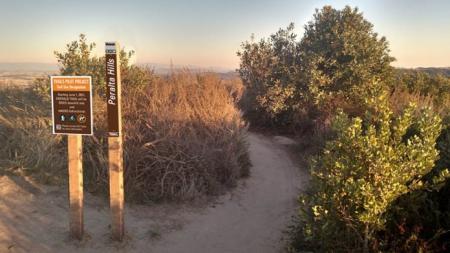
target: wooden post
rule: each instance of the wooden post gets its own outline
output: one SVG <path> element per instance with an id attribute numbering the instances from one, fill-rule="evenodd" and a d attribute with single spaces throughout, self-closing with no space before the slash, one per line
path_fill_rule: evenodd
<path id="1" fill-rule="evenodd" d="M 109 138 L 108 136 L 109 158 L 109 174 L 110 196 L 110 205 L 112 217 L 112 236 L 114 240 L 122 241 L 124 234 L 124 202 L 123 155 L 122 132 L 121 101 L 121 87 L 120 64 L 120 60 L 118 56 L 120 49 L 118 43 L 106 43 L 106 72 L 107 94 L 108 126 Z"/>
<path id="2" fill-rule="evenodd" d="M 81 240 L 83 236 L 83 181 L 82 156 L 82 135 L 68 135 L 68 154 L 69 190 L 69 205 L 70 232 L 71 236 L 79 240 Z"/>
<path id="3" fill-rule="evenodd" d="M 123 239 L 124 231 L 124 200 L 123 177 L 123 172 L 122 141 L 121 137 L 108 137 L 109 147 L 109 166 L 110 188 L 110 205 L 112 216 L 112 233 L 113 239 L 120 241 Z"/>
<path id="4" fill-rule="evenodd" d="M 83 179 L 82 156 L 82 135 L 93 135 L 92 94 L 92 80 L 90 76 L 51 76 L 50 80 L 53 130 L 53 134 L 60 134 L 67 135 L 68 155 L 69 196 L 69 228 L 71 237 L 81 240 L 83 237 L 84 224 L 83 226 Z"/>

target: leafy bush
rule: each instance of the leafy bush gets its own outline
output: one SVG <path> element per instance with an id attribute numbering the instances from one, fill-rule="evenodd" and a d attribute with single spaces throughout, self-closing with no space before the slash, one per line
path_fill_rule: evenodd
<path id="1" fill-rule="evenodd" d="M 78 41 L 73 41 L 66 45 L 66 50 L 62 52 L 55 51 L 54 53 L 60 66 L 60 75 L 87 75 L 92 77 L 93 89 L 100 94 L 104 94 L 105 88 L 105 83 L 104 79 L 105 73 L 105 61 L 104 56 L 98 57 L 92 54 L 93 49 L 96 47 L 96 43 L 88 43 L 85 34 L 80 34 Z M 126 52 L 122 48 L 119 53 L 121 71 L 124 72 L 128 70 L 129 66 L 129 59 L 134 53 L 134 51 Z"/>
<path id="2" fill-rule="evenodd" d="M 339 113 L 334 122 L 334 128 L 337 134 L 336 139 L 329 142 L 322 154 L 315 162 L 312 167 L 312 183 L 310 195 L 303 196 L 301 201 L 302 209 L 298 226 L 292 231 L 296 233 L 292 249 L 299 250 L 303 247 L 308 247 L 322 251 L 378 251 L 380 246 L 376 233 L 384 228 L 387 220 L 391 219 L 387 214 L 388 207 L 402 195 L 417 189 L 434 186 L 434 183 L 425 183 L 421 179 L 431 171 L 438 156 L 438 152 L 435 148 L 435 142 L 440 130 L 440 119 L 429 110 L 425 110 L 419 115 L 413 115 L 414 108 L 410 107 L 397 120 L 391 120 L 391 111 L 380 100 L 379 117 L 374 117 L 368 113 L 364 119 L 357 117 L 350 120 L 344 113 Z M 417 130 L 414 134 L 406 135 L 413 125 Z"/>
<path id="3" fill-rule="evenodd" d="M 450 99 L 450 77 L 440 74 L 435 75 L 429 74 L 423 70 L 411 69 L 397 69 L 395 77 L 396 81 L 392 84 L 395 84 L 395 89 L 399 89 L 406 90 L 413 93 L 419 93 L 425 95 L 429 95 L 434 96 L 437 102 L 441 102 Z"/>
<path id="4" fill-rule="evenodd" d="M 389 54 L 388 43 L 384 37 L 379 38 L 373 30 L 373 25 L 365 19 L 358 9 L 347 6 L 341 10 L 337 10 L 329 6 L 325 6 L 320 11 L 316 10 L 313 20 L 305 26 L 305 33 L 300 43 L 302 71 L 303 84 L 308 91 L 313 102 L 318 105 L 325 117 L 333 115 L 336 108 L 351 109 L 358 108 L 367 96 L 366 92 L 372 84 L 389 83 L 393 68 L 389 65 L 394 59 Z M 349 112 L 355 116 L 362 116 L 366 108 L 362 108 L 355 112 Z"/>
<path id="5" fill-rule="evenodd" d="M 440 178 L 447 173 L 450 166 L 450 117 L 444 121 L 444 126 L 436 142 L 436 147 L 440 154 L 439 158 L 436 162 L 434 168 L 424 177 L 424 181 L 434 184 L 433 188 L 419 189 L 405 194 L 397 199 L 388 209 L 388 215 L 392 218 L 387 221 L 386 230 L 378 233 L 378 237 L 383 241 L 383 249 L 398 252 L 448 252 L 450 248 L 450 178 L 436 182 L 436 178 Z"/>
<path id="6" fill-rule="evenodd" d="M 425 102 L 434 104 L 434 109 L 443 115 L 447 115 L 449 113 L 450 103 L 450 78 L 441 74 L 434 75 L 428 74 L 425 70 L 407 69 L 396 69 L 395 81 L 391 86 L 391 90 L 394 90 L 393 94 L 393 100 L 405 101 L 407 97 L 416 100 L 419 98 L 419 102 L 425 101 Z M 396 93 L 401 93 L 399 97 Z"/>
<path id="7" fill-rule="evenodd" d="M 293 33 L 294 25 L 290 24 L 286 29 L 281 29 L 266 40 L 263 39 L 257 43 L 252 40 L 242 43 L 242 51 L 237 53 L 241 60 L 239 72 L 245 87 L 244 95 L 240 103 L 246 117 L 250 122 L 260 126 L 269 125 L 288 125 L 291 123 L 289 117 L 295 103 L 295 93 L 298 81 L 299 67 L 299 53 L 295 34 Z"/>
<path id="8" fill-rule="evenodd" d="M 388 43 L 384 37 L 380 38 L 373 30 L 373 25 L 365 19 L 361 13 L 356 8 L 346 7 L 342 10 L 337 10 L 329 6 L 325 6 L 314 14 L 313 20 L 306 25 L 304 36 L 298 41 L 292 24 L 285 29 L 281 29 L 266 40 L 246 42 L 242 44 L 242 51 L 237 53 L 241 60 L 239 72 L 246 88 L 244 96 L 241 102 L 241 107 L 252 124 L 260 126 L 275 126 L 300 128 L 311 119 L 315 125 L 327 125 L 334 112 L 339 108 L 343 109 L 352 116 L 361 116 L 367 108 L 360 108 L 367 95 L 367 90 L 374 88 L 369 86 L 374 85 L 382 86 L 387 89 L 392 77 L 393 69 L 389 64 L 394 60 L 389 54 Z"/>
<path id="9" fill-rule="evenodd" d="M 106 90 L 104 78 L 105 74 L 105 61 L 104 56 L 98 57 L 92 53 L 96 46 L 96 43 L 89 43 L 85 35 L 80 33 L 79 39 L 66 45 L 66 50 L 62 52 L 55 51 L 54 54 L 59 64 L 59 74 L 68 76 L 73 75 L 84 75 L 91 76 L 92 80 L 93 89 L 96 94 L 103 96 Z M 122 48 L 119 53 L 121 73 L 127 76 L 133 76 L 138 82 L 142 78 L 141 69 L 135 66 L 129 66 L 129 59 L 134 53 L 134 51 L 127 52 Z M 33 89 L 44 98 L 49 98 L 50 94 L 50 79 L 47 77 L 36 78 L 33 84 Z M 130 85 L 134 85 L 133 80 L 128 80 Z M 133 74 L 126 75 L 129 71 Z"/>
<path id="10" fill-rule="evenodd" d="M 389 251 L 442 250 L 448 244 L 442 243 L 448 236 L 448 223 L 444 221 L 449 215 L 448 197 L 449 181 L 442 182 L 446 175 L 446 159 L 449 140 L 444 129 L 441 133 L 435 150 L 435 140 L 439 132 L 439 120 L 432 113 L 445 117 L 449 112 L 449 78 L 439 74 L 428 74 L 421 70 L 394 69 L 390 64 L 394 59 L 389 54 L 388 42 L 373 31 L 373 25 L 364 18 L 357 8 L 346 7 L 340 11 L 326 5 L 314 14 L 313 20 L 306 25 L 304 35 L 299 41 L 293 30 L 293 25 L 280 30 L 268 39 L 243 43 L 238 55 L 242 59 L 239 72 L 246 90 L 239 104 L 246 118 L 255 126 L 287 131 L 302 135 L 303 149 L 310 153 L 317 152 L 329 141 L 322 156 L 316 162 L 313 172 L 314 182 L 311 189 L 311 196 L 303 199 L 306 206 L 292 230 L 294 240 L 293 249 L 298 250 L 310 247 L 326 251 L 341 251 L 382 250 Z M 430 109 L 425 110 L 409 107 L 411 102 Z M 337 111 L 342 111 L 336 119 L 334 129 L 329 128 Z M 442 154 L 434 166 L 438 153 L 436 149 Z"/>

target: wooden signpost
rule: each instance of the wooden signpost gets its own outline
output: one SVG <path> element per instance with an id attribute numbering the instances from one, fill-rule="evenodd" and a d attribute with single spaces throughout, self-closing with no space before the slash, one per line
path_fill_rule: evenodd
<path id="1" fill-rule="evenodd" d="M 68 168 L 69 176 L 70 232 L 71 236 L 80 240 L 83 236 L 83 180 L 82 157 L 82 135 L 93 135 L 92 90 L 91 76 L 51 76 L 51 90 L 53 133 L 68 135 Z M 110 199 L 110 205 L 112 217 L 112 238 L 121 242 L 124 236 L 124 196 L 123 173 L 123 154 L 121 108 L 121 83 L 119 54 L 119 47 L 116 42 L 105 43 L 106 79 L 106 93 L 108 129 L 109 167 Z"/>
<path id="2" fill-rule="evenodd" d="M 120 65 L 118 54 L 120 49 L 118 44 L 114 42 L 106 42 L 105 47 L 106 73 L 106 84 L 107 88 L 106 93 L 107 99 L 108 133 L 109 161 L 110 204 L 112 219 L 112 235 L 113 239 L 120 241 L 123 239 L 124 233 L 124 196 L 123 173 L 123 154 L 122 133 L 121 110 L 121 88 Z"/>
<path id="3" fill-rule="evenodd" d="M 69 184 L 69 220 L 70 232 L 71 236 L 80 240 L 82 239 L 84 227 L 83 224 L 83 180 L 82 157 L 82 135 L 92 135 L 93 131 L 92 100 L 92 90 L 91 77 L 87 76 L 51 76 L 51 94 L 52 108 L 53 134 L 63 134 L 68 135 L 68 162 Z"/>

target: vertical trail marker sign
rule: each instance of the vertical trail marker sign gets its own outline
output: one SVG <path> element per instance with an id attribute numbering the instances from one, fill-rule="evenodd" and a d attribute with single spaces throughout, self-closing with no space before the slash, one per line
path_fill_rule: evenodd
<path id="1" fill-rule="evenodd" d="M 68 163 L 69 185 L 69 223 L 71 236 L 80 240 L 82 239 L 84 227 L 83 222 L 83 180 L 82 157 L 82 135 L 92 135 L 93 131 L 92 98 L 92 85 L 90 76 L 51 76 L 51 92 L 53 133 L 68 135 Z"/>
<path id="2" fill-rule="evenodd" d="M 121 104 L 121 87 L 120 64 L 118 54 L 120 51 L 119 45 L 115 42 L 105 42 L 106 88 L 107 116 L 108 128 L 109 172 L 110 194 L 110 204 L 112 219 L 112 236 L 114 240 L 122 241 L 124 234 L 124 197 L 123 174 L 123 154 L 122 131 Z"/>

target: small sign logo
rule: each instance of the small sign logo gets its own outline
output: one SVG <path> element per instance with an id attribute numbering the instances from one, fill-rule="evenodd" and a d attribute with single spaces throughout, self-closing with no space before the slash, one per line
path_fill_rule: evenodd
<path id="1" fill-rule="evenodd" d="M 77 119 L 79 123 L 85 123 L 86 121 L 86 116 L 83 114 L 79 114 L 81 115 L 78 115 Z"/>

